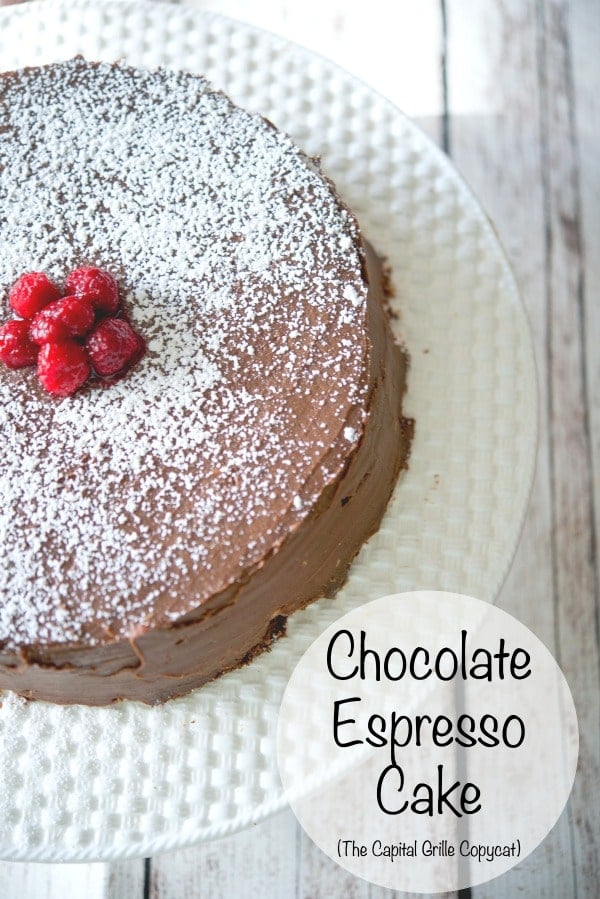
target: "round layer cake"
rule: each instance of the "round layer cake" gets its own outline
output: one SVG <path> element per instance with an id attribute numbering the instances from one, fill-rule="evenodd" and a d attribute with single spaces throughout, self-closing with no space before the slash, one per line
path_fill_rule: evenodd
<path id="1" fill-rule="evenodd" d="M 286 615 L 342 585 L 355 552 L 377 527 L 409 448 L 410 427 L 400 412 L 407 358 L 393 341 L 383 307 L 385 279 L 378 258 L 362 240 L 356 220 L 316 164 L 265 119 L 242 110 L 198 76 L 76 60 L 0 76 L 0 286 L 8 319 L 7 290 L 24 271 L 43 271 L 58 282 L 80 265 L 97 265 L 117 277 L 128 317 L 147 343 L 146 356 L 123 379 L 104 389 L 91 382 L 74 395 L 60 399 L 44 392 L 32 369 L 0 369 L 0 547 L 0 685 L 30 698 L 104 706 L 122 697 L 155 703 L 183 693 L 248 660 L 284 630 Z"/>

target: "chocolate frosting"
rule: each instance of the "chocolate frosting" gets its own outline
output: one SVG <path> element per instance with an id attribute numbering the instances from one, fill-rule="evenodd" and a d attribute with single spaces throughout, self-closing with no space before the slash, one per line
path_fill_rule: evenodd
<path id="1" fill-rule="evenodd" d="M 383 273 L 375 253 L 363 244 L 357 224 L 317 166 L 269 123 L 238 108 L 199 77 L 77 61 L 2 75 L 0 82 L 0 240 L 0 283 L 7 288 L 25 270 L 42 270 L 59 280 L 79 264 L 101 265 L 118 276 L 128 314 L 148 343 L 147 356 L 131 374 L 109 390 L 93 386 L 60 401 L 42 392 L 33 372 L 1 370 L 0 393 L 4 455 L 0 465 L 0 536 L 5 561 L 0 578 L 0 685 L 32 698 L 103 705 L 124 697 L 153 703 L 183 693 L 248 660 L 284 629 L 286 615 L 341 586 L 355 552 L 377 527 L 410 444 L 411 426 L 400 414 L 407 359 L 393 341 L 383 309 Z"/>

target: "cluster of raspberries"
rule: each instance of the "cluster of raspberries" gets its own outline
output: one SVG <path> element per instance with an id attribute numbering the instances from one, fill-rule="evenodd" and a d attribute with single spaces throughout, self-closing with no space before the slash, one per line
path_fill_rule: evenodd
<path id="1" fill-rule="evenodd" d="M 116 380 L 142 357 L 145 347 L 144 342 L 123 316 L 117 282 L 111 274 L 99 268 L 81 267 L 68 274 L 63 292 L 43 273 L 31 272 L 20 277 L 9 291 L 9 305 L 20 318 L 9 321 L 0 328 L 0 360 L 12 369 L 35 365 L 40 383 L 49 393 L 63 397 L 73 394 L 93 376 L 103 379 Z"/>

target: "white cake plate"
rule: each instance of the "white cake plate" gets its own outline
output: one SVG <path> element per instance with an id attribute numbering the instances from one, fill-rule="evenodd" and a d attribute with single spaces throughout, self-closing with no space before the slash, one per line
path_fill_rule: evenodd
<path id="1" fill-rule="evenodd" d="M 537 401 L 533 354 L 527 322 L 511 272 L 489 221 L 444 154 L 390 103 L 333 64 L 267 33 L 220 17 L 170 5 L 131 1 L 48 0 L 0 10 L 0 70 L 64 59 L 80 53 L 91 59 L 123 59 L 142 67 L 170 66 L 204 73 L 241 104 L 265 114 L 312 154 L 318 154 L 376 249 L 390 258 L 398 294 L 398 331 L 410 349 L 412 361 L 405 411 L 417 419 L 410 469 L 401 479 L 380 530 L 360 552 L 347 584 L 334 600 L 322 600 L 289 619 L 288 635 L 249 666 L 187 696 L 154 709 L 128 701 L 108 710 L 24 702 L 5 692 L 0 713 L 0 858 L 16 860 L 106 860 L 158 853 L 233 832 L 285 806 L 275 758 L 275 729 L 280 700 L 291 670 L 309 644 L 332 621 L 359 604 L 392 592 L 423 588 L 462 592 L 493 601 L 513 557 L 525 511 L 535 460 Z"/>

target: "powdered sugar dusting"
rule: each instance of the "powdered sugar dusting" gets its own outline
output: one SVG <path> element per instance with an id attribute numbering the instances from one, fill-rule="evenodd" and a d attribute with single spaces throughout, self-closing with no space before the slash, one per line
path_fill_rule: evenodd
<path id="1" fill-rule="evenodd" d="M 155 74 L 76 61 L 9 77 L 0 88 L 0 286 L 6 290 L 23 271 L 40 270 L 59 280 L 80 263 L 99 265 L 118 277 L 133 325 L 147 340 L 148 354 L 128 376 L 110 389 L 88 388 L 62 401 L 43 394 L 32 371 L 0 371 L 0 420 L 3 448 L 0 470 L 0 597 L 0 640 L 11 647 L 34 642 L 97 641 L 129 634 L 148 621 L 175 620 L 256 563 L 308 513 L 325 482 L 338 474 L 350 444 L 359 440 L 366 396 L 364 331 L 366 288 L 360 273 L 356 225 L 312 162 L 264 120 L 239 110 L 197 77 L 174 73 Z"/>

